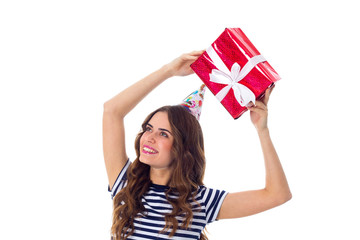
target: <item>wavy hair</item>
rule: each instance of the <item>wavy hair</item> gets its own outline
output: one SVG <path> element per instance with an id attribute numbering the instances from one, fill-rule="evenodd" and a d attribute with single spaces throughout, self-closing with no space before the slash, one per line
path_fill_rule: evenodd
<path id="1" fill-rule="evenodd" d="M 168 183 L 169 188 L 166 192 L 166 198 L 173 207 L 172 212 L 165 215 L 165 227 L 161 232 L 171 230 L 169 236 L 172 237 L 178 228 L 188 229 L 192 222 L 193 215 L 191 201 L 198 204 L 195 199 L 197 191 L 199 185 L 203 185 L 203 181 L 205 170 L 205 165 L 204 144 L 202 131 L 199 122 L 185 108 L 179 105 L 162 107 L 149 114 L 142 125 L 142 130 L 137 136 L 135 142 L 135 148 L 137 157 L 130 167 L 127 173 L 127 184 L 114 198 L 113 222 L 111 232 L 114 240 L 123 239 L 127 239 L 134 231 L 134 219 L 145 212 L 145 208 L 142 203 L 141 198 L 148 190 L 151 183 L 150 178 L 150 166 L 139 161 L 140 151 L 140 139 L 144 133 L 147 124 L 157 112 L 167 112 L 174 140 L 171 151 L 174 158 L 172 162 L 173 170 Z M 177 221 L 176 216 L 182 216 L 184 220 L 182 224 Z M 199 239 L 206 240 L 207 238 L 204 231 Z M 169 198 L 170 193 L 180 196 L 177 198 Z"/>

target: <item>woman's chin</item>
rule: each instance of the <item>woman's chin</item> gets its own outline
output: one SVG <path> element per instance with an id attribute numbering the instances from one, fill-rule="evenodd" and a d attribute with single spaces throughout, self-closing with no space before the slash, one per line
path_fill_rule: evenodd
<path id="1" fill-rule="evenodd" d="M 139 160 L 140 162 L 145 164 L 150 165 L 151 162 L 148 156 L 146 156 L 140 155 Z"/>

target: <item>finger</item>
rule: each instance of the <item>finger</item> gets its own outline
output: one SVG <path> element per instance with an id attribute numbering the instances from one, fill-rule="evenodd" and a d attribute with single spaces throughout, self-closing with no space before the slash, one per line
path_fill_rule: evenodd
<path id="1" fill-rule="evenodd" d="M 269 88 L 267 90 L 266 88 L 264 100 L 263 101 L 266 106 L 267 104 L 268 103 L 271 91 Z"/>
<path id="2" fill-rule="evenodd" d="M 256 105 L 252 107 L 259 108 L 265 110 L 267 109 L 267 107 L 264 102 L 260 101 L 256 101 L 255 104 Z"/>
<path id="3" fill-rule="evenodd" d="M 265 104 L 266 103 L 267 104 L 269 100 L 269 98 L 271 94 L 275 87 L 274 83 L 271 88 L 269 90 L 268 96 L 267 96 Z"/>
<path id="4" fill-rule="evenodd" d="M 275 84 L 273 84 L 270 90 L 270 94 L 271 94 L 275 87 Z"/>
<path id="5" fill-rule="evenodd" d="M 198 56 L 204 53 L 206 51 L 204 50 L 200 50 L 198 51 L 193 51 L 190 53 L 189 54 L 189 55 Z"/>
<path id="6" fill-rule="evenodd" d="M 196 50 L 192 51 L 192 53 L 197 54 L 201 54 L 205 51 L 207 50 L 205 49 L 201 49 L 203 50 Z"/>
<path id="7" fill-rule="evenodd" d="M 265 111 L 263 111 L 265 110 L 258 107 L 254 106 L 251 107 L 247 107 L 247 108 L 249 111 L 258 113 L 259 115 L 263 115 Z"/>
<path id="8" fill-rule="evenodd" d="M 195 56 L 187 55 L 189 56 L 185 56 L 185 60 L 196 60 L 198 57 L 199 56 Z"/>
<path id="9" fill-rule="evenodd" d="M 181 60 L 184 62 L 193 62 L 198 59 L 199 56 L 194 56 L 186 54 L 184 54 L 181 56 Z"/>

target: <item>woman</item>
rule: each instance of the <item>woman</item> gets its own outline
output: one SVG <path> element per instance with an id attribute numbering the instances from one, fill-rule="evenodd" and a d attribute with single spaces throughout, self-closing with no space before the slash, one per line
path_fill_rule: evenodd
<path id="1" fill-rule="evenodd" d="M 267 105 L 271 90 L 267 90 L 264 98 L 249 109 L 252 122 L 256 128 L 260 140 L 265 162 L 266 174 L 266 183 L 265 188 L 258 190 L 233 193 L 208 188 L 203 185 L 205 162 L 202 132 L 197 120 L 184 108 L 180 106 L 166 106 L 155 111 L 146 118 L 142 126 L 143 131 L 138 134 L 135 143 L 137 157 L 133 163 L 129 162 L 125 149 L 125 137 L 124 118 L 144 97 L 165 80 L 173 76 L 185 76 L 193 73 L 190 66 L 204 51 L 195 51 L 188 54 L 184 54 L 123 91 L 104 104 L 103 125 L 103 143 L 105 163 L 111 192 L 114 199 L 114 206 L 112 232 L 113 239 L 208 239 L 202 232 L 206 224 L 219 219 L 238 218 L 258 213 L 282 204 L 291 199 L 291 193 L 280 162 L 270 138 L 267 122 Z"/>

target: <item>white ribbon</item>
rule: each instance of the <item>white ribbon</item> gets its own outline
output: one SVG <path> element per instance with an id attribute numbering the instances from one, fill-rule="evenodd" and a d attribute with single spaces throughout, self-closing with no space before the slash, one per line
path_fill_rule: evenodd
<path id="1" fill-rule="evenodd" d="M 235 62 L 232 66 L 230 72 L 222 60 L 211 45 L 206 51 L 212 60 L 214 64 L 218 69 L 213 69 L 209 76 L 210 76 L 210 81 L 221 84 L 225 84 L 227 85 L 216 94 L 217 99 L 221 102 L 225 97 L 231 89 L 233 89 L 235 97 L 239 104 L 243 107 L 251 102 L 255 103 L 256 98 L 254 93 L 250 89 L 243 85 L 239 83 L 257 64 L 266 61 L 266 60 L 262 55 L 258 55 L 251 58 L 249 60 L 243 67 L 242 70 L 239 64 Z"/>

